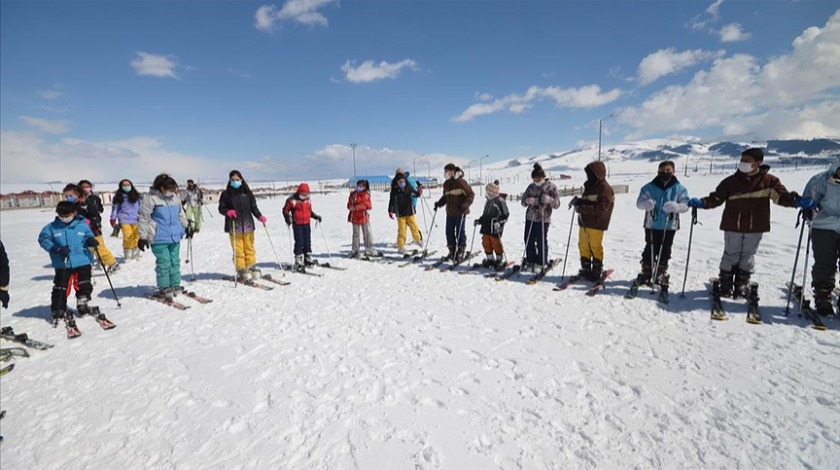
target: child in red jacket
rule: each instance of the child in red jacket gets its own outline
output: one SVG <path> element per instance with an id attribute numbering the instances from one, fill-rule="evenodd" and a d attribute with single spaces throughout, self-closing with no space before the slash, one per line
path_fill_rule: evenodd
<path id="1" fill-rule="evenodd" d="M 370 223 L 369 212 L 372 208 L 369 184 L 367 180 L 362 179 L 357 181 L 355 189 L 350 193 L 347 204 L 348 214 L 348 222 L 352 223 L 353 231 L 351 258 L 358 258 L 362 256 L 360 252 L 360 239 L 363 235 L 365 247 L 364 256 L 369 257 L 383 256 L 374 249 Z"/>
<path id="2" fill-rule="evenodd" d="M 287 199 L 282 211 L 286 224 L 293 227 L 294 239 L 295 270 L 304 272 L 306 266 L 311 266 L 314 264 L 311 258 L 311 219 L 321 222 L 323 218 L 312 211 L 310 197 L 310 186 L 306 183 L 301 183 L 294 194 Z"/>

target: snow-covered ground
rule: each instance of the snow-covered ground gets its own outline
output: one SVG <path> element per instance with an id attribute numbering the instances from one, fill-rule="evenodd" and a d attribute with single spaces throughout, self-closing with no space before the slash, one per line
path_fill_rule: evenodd
<path id="1" fill-rule="evenodd" d="M 220 214 L 214 213 L 194 240 L 194 283 L 187 263 L 183 265 L 184 284 L 216 301 L 181 312 L 141 297 L 154 283 L 154 259 L 149 253 L 111 277 L 123 307 L 118 310 L 103 274 L 96 274 L 95 300 L 119 327 L 107 332 L 88 319 L 78 321 L 84 335 L 71 341 L 48 322 L 52 271 L 36 240 L 39 229 L 54 218 L 50 211 L 24 210 L 2 213 L 2 237 L 12 261 L 11 309 L 0 312 L 3 324 L 57 346 L 49 351 L 35 351 L 1 380 L 0 406 L 9 413 L 0 423 L 6 440 L 0 447 L 2 469 L 337 469 L 784 468 L 836 469 L 840 457 L 840 321 L 830 321 L 830 331 L 817 332 L 795 315 L 782 315 L 798 237 L 795 209 L 773 207 L 773 231 L 765 236 L 756 263 L 765 325 L 747 325 L 742 302 L 724 301 L 732 319 L 719 323 L 710 321 L 706 280 L 716 273 L 722 249 L 721 210 L 702 211 L 695 230 L 685 299 L 679 298 L 688 241 L 688 222 L 676 238 L 672 265 L 673 303 L 662 307 L 646 292 L 630 302 L 622 297 L 636 273 L 643 243 L 642 214 L 634 205 L 639 188 L 655 174 L 655 162 L 610 160 L 612 184 L 630 184 L 630 193 L 618 195 L 611 227 L 605 238 L 606 265 L 617 270 L 606 291 L 590 299 L 578 287 L 557 293 L 551 286 L 560 279 L 560 267 L 537 286 L 525 285 L 524 277 L 497 283 L 480 275 L 432 272 L 409 266 L 337 259 L 349 247 L 351 228 L 346 222 L 346 192 L 313 197 L 314 209 L 324 216 L 323 230 L 313 227 L 313 249 L 325 261 L 327 245 L 344 271 L 323 270 L 323 278 L 286 274 L 292 285 L 265 292 L 221 280 L 234 269 Z M 290 261 L 289 235 L 280 215 L 281 199 L 259 201 L 280 260 Z M 372 221 L 378 248 L 392 254 L 397 225 L 386 216 L 387 194 L 375 192 Z M 483 174 L 501 178 L 503 192 L 519 193 L 530 179 L 530 162 L 521 166 L 485 165 Z M 575 177 L 557 185 L 580 185 L 589 155 L 543 161 L 548 169 Z M 512 215 L 504 240 L 510 257 L 522 256 L 524 209 L 511 203 Z M 571 214 L 564 207 L 554 214 L 550 235 L 552 255 L 564 256 Z M 706 175 L 703 163 L 687 178 L 678 173 L 693 195 L 706 195 L 725 174 Z M 280 276 L 267 233 L 261 229 L 255 234 L 260 267 Z M 817 168 L 775 171 L 789 189 L 800 191 Z M 442 219 L 429 239 L 431 247 L 444 251 Z M 578 269 L 575 231 L 566 272 Z M 121 240 L 107 237 L 108 247 L 121 255 Z M 421 227 L 431 222 L 431 213 L 417 215 Z"/>

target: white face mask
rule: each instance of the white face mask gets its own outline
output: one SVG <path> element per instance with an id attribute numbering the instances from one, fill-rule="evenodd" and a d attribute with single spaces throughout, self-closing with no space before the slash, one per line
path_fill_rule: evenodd
<path id="1" fill-rule="evenodd" d="M 752 163 L 746 162 L 739 162 L 738 169 L 740 172 L 745 173 L 750 173 L 754 170 L 753 169 Z"/>
<path id="2" fill-rule="evenodd" d="M 73 221 L 75 217 L 74 216 L 62 217 L 59 216 L 59 220 L 64 223 L 67 224 L 68 224 Z"/>

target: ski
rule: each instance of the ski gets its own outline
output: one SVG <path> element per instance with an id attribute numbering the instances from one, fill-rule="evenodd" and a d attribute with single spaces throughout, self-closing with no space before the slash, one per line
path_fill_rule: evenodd
<path id="1" fill-rule="evenodd" d="M 711 320 L 721 321 L 728 320 L 728 317 L 723 307 L 721 300 L 720 282 L 718 278 L 711 278 L 710 281 L 712 286 L 711 295 L 711 300 L 712 304 L 711 309 Z"/>
<path id="2" fill-rule="evenodd" d="M 597 294 L 601 290 L 605 289 L 605 283 L 610 277 L 614 271 L 613 269 L 604 270 L 598 280 L 594 282 L 591 288 L 586 291 L 586 296 L 593 296 Z"/>
<path id="3" fill-rule="evenodd" d="M 494 268 L 492 272 L 485 275 L 486 277 L 499 279 L 500 281 L 499 277 L 506 275 L 509 271 L 513 271 L 515 267 L 517 272 L 513 272 L 509 275 L 512 275 L 519 271 L 515 261 L 508 261 L 502 266 L 498 268 Z"/>
<path id="4" fill-rule="evenodd" d="M 213 302 L 213 300 L 199 295 L 192 291 L 183 290 L 182 293 L 184 296 L 194 300 L 202 304 L 207 304 Z"/>
<path id="5" fill-rule="evenodd" d="M 503 272 L 495 274 L 494 278 L 498 282 L 507 280 L 521 272 L 522 265 L 514 263 L 513 265 L 507 268 Z"/>
<path id="6" fill-rule="evenodd" d="M 579 275 L 571 275 L 567 280 L 556 285 L 553 289 L 555 291 L 562 291 L 567 289 L 571 285 L 580 281 L 584 279 L 584 277 Z"/>
<path id="7" fill-rule="evenodd" d="M 526 282 L 527 285 L 532 285 L 537 283 L 542 280 L 545 276 L 550 270 L 558 265 L 562 259 L 559 258 L 549 261 L 549 264 L 543 267 L 540 271 L 535 274 L 529 279 Z"/>
<path id="8" fill-rule="evenodd" d="M 336 266 L 333 265 L 328 262 L 326 263 L 322 263 L 316 262 L 315 261 L 314 266 L 330 269 L 344 271 L 348 269 L 346 267 Z"/>
<path id="9" fill-rule="evenodd" d="M 273 287 L 268 286 L 252 281 L 254 280 L 240 281 L 236 281 L 233 277 L 229 276 L 225 276 L 224 279 L 232 282 L 245 285 L 251 287 L 267 291 L 273 290 Z"/>
<path id="10" fill-rule="evenodd" d="M 44 350 L 54 347 L 54 345 L 30 339 L 26 333 L 15 334 L 11 326 L 0 328 L 0 338 L 23 344 L 33 349 Z"/>
<path id="11" fill-rule="evenodd" d="M 425 266 L 425 270 L 428 271 L 434 270 L 442 265 L 446 262 L 450 260 L 448 256 L 447 257 L 443 257 L 431 264 L 432 265 Z"/>
<path id="12" fill-rule="evenodd" d="M 748 308 L 746 322 L 752 324 L 762 324 L 763 322 L 760 312 L 758 302 L 759 302 L 758 291 L 758 283 L 750 283 L 747 300 L 748 300 Z"/>
<path id="13" fill-rule="evenodd" d="M 73 339 L 78 337 L 82 334 L 75 321 L 71 312 L 66 312 L 64 319 L 66 332 L 68 339 Z"/>
<path id="14" fill-rule="evenodd" d="M 117 326 L 107 318 L 104 313 L 101 312 L 99 306 L 88 306 L 87 310 L 83 312 L 81 309 L 78 313 L 79 316 L 88 315 L 92 316 L 103 329 L 106 330 L 112 329 Z"/>
<path id="15" fill-rule="evenodd" d="M 450 271 L 454 270 L 459 266 L 467 262 L 478 255 L 478 252 L 472 253 L 468 252 L 464 254 L 461 260 L 455 261 L 449 266 L 446 267 L 440 270 L 443 271 Z"/>
<path id="16" fill-rule="evenodd" d="M 152 294 L 145 294 L 144 297 L 150 300 L 156 301 L 163 304 L 177 309 L 182 311 L 191 308 L 190 306 L 182 304 L 176 301 L 172 300 L 171 301 L 164 298 L 156 296 Z"/>
<path id="17" fill-rule="evenodd" d="M 789 281 L 786 285 L 792 292 L 792 296 L 796 301 L 796 302 L 799 307 L 800 315 L 804 317 L 811 322 L 812 328 L 822 331 L 827 330 L 826 326 L 819 317 L 816 311 L 811 307 L 810 300 L 804 298 L 803 288 L 795 283 L 791 284 Z"/>
<path id="18" fill-rule="evenodd" d="M 415 255 L 409 260 L 399 265 L 399 267 L 405 267 L 415 263 L 420 262 L 424 260 L 428 257 L 436 253 L 438 250 L 433 250 L 431 251 L 427 251 L 419 252 L 419 254 Z"/>
<path id="19" fill-rule="evenodd" d="M 275 278 L 269 274 L 263 274 L 260 278 L 264 280 L 282 286 L 290 285 L 292 283 L 291 282 Z"/>
<path id="20" fill-rule="evenodd" d="M 6 362 L 13 357 L 30 357 L 29 351 L 24 348 L 20 347 L 13 347 L 11 348 L 0 348 L 0 362 Z"/>
<path id="21" fill-rule="evenodd" d="M 0 370 L 0 376 L 2 376 L 10 372 L 14 369 L 15 365 L 15 363 L 13 363 L 6 366 L 1 369 Z"/>
<path id="22" fill-rule="evenodd" d="M 284 265 L 283 267 L 289 271 L 296 274 L 306 275 L 316 277 L 322 277 L 324 273 L 319 273 L 310 271 L 308 270 L 300 271 L 295 269 L 294 266 L 290 265 Z"/>

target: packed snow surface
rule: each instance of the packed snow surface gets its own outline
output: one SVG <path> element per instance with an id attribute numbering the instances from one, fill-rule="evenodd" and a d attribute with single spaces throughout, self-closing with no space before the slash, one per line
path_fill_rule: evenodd
<path id="1" fill-rule="evenodd" d="M 344 271 L 320 269 L 321 278 L 286 273 L 291 285 L 265 292 L 223 280 L 233 273 L 230 244 L 215 206 L 193 243 L 193 264 L 182 263 L 183 285 L 215 301 L 205 306 L 184 298 L 191 308 L 183 312 L 143 298 L 154 287 L 154 258 L 149 252 L 111 277 L 123 308 L 118 308 L 103 272 L 96 272 L 94 300 L 119 327 L 105 332 L 87 317 L 77 321 L 84 335 L 70 341 L 48 321 L 52 274 L 47 255 L 36 243 L 38 231 L 54 217 L 49 210 L 21 210 L 2 213 L 2 237 L 12 262 L 11 308 L 2 312 L 2 324 L 56 346 L 16 360 L 16 370 L 1 378 L 4 440 L 0 452 L 3 469 L 359 469 L 784 468 L 837 469 L 840 456 L 840 320 L 828 321 L 829 331 L 815 331 L 794 312 L 785 317 L 786 290 L 799 237 L 795 210 L 773 206 L 773 230 L 762 239 L 754 278 L 759 284 L 764 325 L 747 325 L 743 301 L 724 301 L 731 318 L 721 323 L 709 320 L 708 278 L 717 273 L 724 238 L 718 227 L 722 209 L 701 211 L 694 231 L 685 297 L 680 299 L 689 235 L 688 213 L 674 245 L 671 305 L 661 305 L 644 289 L 634 301 L 622 298 L 638 270 L 643 241 L 642 212 L 634 207 L 639 188 L 655 176 L 656 162 L 610 160 L 611 184 L 629 184 L 630 193 L 617 195 L 611 227 L 605 238 L 605 265 L 616 270 L 605 292 L 586 298 L 583 284 L 562 292 L 551 291 L 564 270 L 562 263 L 539 284 L 526 286 L 524 275 L 502 283 L 471 273 L 426 271 L 420 267 L 342 259 L 349 249 L 351 229 L 346 219 L 347 192 L 313 195 L 314 210 L 325 217 L 322 226 L 313 225 L 313 248 L 318 259 L 348 268 Z M 265 271 L 283 277 L 276 262 L 291 260 L 289 234 L 280 214 L 283 198 L 258 201 L 269 222 L 256 233 L 258 264 Z M 372 225 L 378 248 L 395 258 L 396 223 L 387 217 L 387 194 L 373 193 Z M 520 166 L 486 165 L 482 177 L 500 178 L 503 193 L 519 194 L 530 180 L 530 160 Z M 689 177 L 677 172 L 693 196 L 706 196 L 733 167 L 708 175 L 707 163 L 689 162 Z M 522 257 L 524 209 L 514 200 L 504 240 L 510 258 Z M 554 214 L 549 234 L 552 256 L 564 256 L 572 213 L 564 206 Z M 559 187 L 581 185 L 585 160 L 540 158 L 552 175 L 567 173 L 573 180 L 556 180 Z M 800 191 L 819 167 L 773 170 L 789 188 Z M 443 223 L 440 213 L 430 234 L 430 248 L 444 253 Z M 434 218 L 426 209 L 441 194 L 435 189 L 416 217 L 422 229 Z M 565 274 L 578 271 L 577 231 L 575 227 Z M 483 202 L 478 197 L 467 225 L 470 234 Z M 106 238 L 108 247 L 121 259 L 121 239 Z"/>

